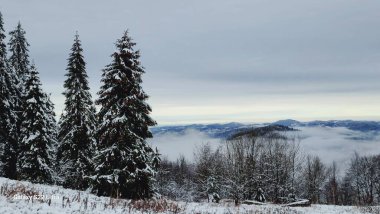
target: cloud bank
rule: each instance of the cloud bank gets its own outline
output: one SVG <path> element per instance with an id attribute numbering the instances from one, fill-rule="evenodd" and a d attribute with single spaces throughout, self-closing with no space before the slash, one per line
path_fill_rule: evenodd
<path id="1" fill-rule="evenodd" d="M 367 132 L 353 131 L 346 128 L 312 127 L 297 127 L 301 131 L 294 133 L 290 131 L 290 135 L 297 135 L 301 139 L 300 143 L 300 147 L 303 154 L 318 155 L 324 163 L 331 164 L 334 160 L 338 164 L 341 170 L 344 170 L 355 152 L 359 153 L 361 155 L 367 155 L 380 154 L 380 133 L 376 132 Z M 211 138 L 204 133 L 194 130 L 187 130 L 184 134 L 170 133 L 160 135 L 148 140 L 153 147 L 157 147 L 162 155 L 170 160 L 175 161 L 180 155 L 184 155 L 187 160 L 194 161 L 194 157 L 193 155 L 196 148 L 205 143 L 209 143 L 214 148 L 216 148 L 223 143 L 223 140 L 215 138 Z"/>
<path id="2" fill-rule="evenodd" d="M 157 147 L 159 151 L 163 156 L 169 160 L 174 161 L 182 154 L 187 160 L 192 161 L 194 160 L 194 153 L 197 148 L 202 145 L 207 143 L 214 149 L 218 147 L 222 143 L 221 139 L 212 138 L 203 133 L 196 130 L 187 129 L 184 134 L 172 133 L 167 133 L 162 135 L 156 136 L 148 141 L 153 148 Z"/>
<path id="3" fill-rule="evenodd" d="M 299 135 L 301 138 L 300 146 L 305 154 L 318 155 L 324 163 L 329 164 L 335 161 L 343 170 L 346 166 L 356 151 L 359 155 L 369 155 L 380 154 L 380 133 L 376 132 L 367 132 L 353 131 L 346 128 L 314 127 L 299 127 L 300 131 Z"/>

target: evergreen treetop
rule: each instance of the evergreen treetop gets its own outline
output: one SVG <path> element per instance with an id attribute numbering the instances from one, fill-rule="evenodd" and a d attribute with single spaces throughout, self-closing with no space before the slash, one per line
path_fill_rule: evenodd
<path id="1" fill-rule="evenodd" d="M 114 119 L 111 123 L 119 123 L 124 125 L 135 138 L 143 140 L 152 136 L 148 128 L 155 125 L 156 123 L 149 115 L 152 110 L 150 106 L 145 102 L 148 96 L 143 90 L 141 86 L 142 81 L 141 76 L 145 71 L 140 62 L 140 52 L 134 50 L 134 46 L 136 45 L 129 36 L 127 31 L 125 31 L 124 35 L 116 42 L 117 52 L 112 54 L 113 62 L 110 64 L 103 70 L 102 79 L 103 84 L 99 93 L 99 98 L 96 103 L 101 106 L 99 116 L 101 121 L 108 122 L 107 118 L 112 111 Z M 109 127 L 105 124 L 101 124 L 99 132 L 102 132 L 102 127 Z"/>
<path id="2" fill-rule="evenodd" d="M 29 64 L 30 66 L 29 57 L 29 49 L 28 51 L 29 44 L 26 39 L 25 35 L 26 33 L 24 29 L 22 27 L 20 22 L 19 22 L 15 30 L 14 30 L 10 32 L 9 49 L 11 55 L 9 59 L 10 65 L 12 68 L 16 73 L 19 79 L 20 83 L 19 82 L 21 89 L 24 84 L 25 84 L 29 71 Z"/>

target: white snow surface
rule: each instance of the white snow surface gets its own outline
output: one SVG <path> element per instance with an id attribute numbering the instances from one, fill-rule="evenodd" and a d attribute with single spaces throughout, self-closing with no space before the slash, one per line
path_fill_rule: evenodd
<path id="1" fill-rule="evenodd" d="M 210 203 L 191 203 L 157 200 L 156 203 L 160 203 L 173 204 L 177 212 L 173 212 L 173 208 L 158 212 L 151 210 L 143 210 L 132 207 L 131 200 L 121 200 L 111 199 L 107 197 L 98 197 L 88 192 L 66 189 L 60 186 L 35 184 L 28 182 L 11 180 L 4 178 L 0 178 L 0 213 L 14 214 L 25 213 L 92 213 L 97 214 L 136 213 L 183 213 L 187 214 L 200 213 L 214 214 L 237 213 L 246 214 L 267 213 L 308 213 L 312 214 L 337 213 L 345 214 L 354 213 L 380 213 L 380 207 L 366 207 L 344 206 L 320 205 L 313 205 L 310 207 L 283 207 L 279 205 L 242 205 L 236 206 L 231 202 L 229 203 L 225 202 L 220 204 Z M 31 196 L 36 193 L 40 199 L 29 199 L 25 196 Z"/>

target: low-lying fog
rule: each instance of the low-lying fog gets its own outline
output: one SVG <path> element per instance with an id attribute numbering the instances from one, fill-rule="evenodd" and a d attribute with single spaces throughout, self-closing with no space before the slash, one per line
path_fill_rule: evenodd
<path id="1" fill-rule="evenodd" d="M 321 127 L 295 127 L 301 131 L 287 133 L 290 134 L 299 136 L 301 149 L 305 154 L 318 155 L 326 164 L 330 164 L 334 159 L 338 164 L 344 168 L 356 150 L 361 155 L 380 154 L 380 132 L 366 132 L 354 131 L 341 127 L 337 128 Z M 176 160 L 181 154 L 185 156 L 188 161 L 193 161 L 194 157 L 194 150 L 201 145 L 205 143 L 209 143 L 214 148 L 218 147 L 223 141 L 222 139 L 212 138 L 201 132 L 194 130 L 188 130 L 183 134 L 173 133 L 169 133 L 157 136 L 149 140 L 149 141 L 153 147 L 157 147 L 162 155 L 170 160 Z"/>

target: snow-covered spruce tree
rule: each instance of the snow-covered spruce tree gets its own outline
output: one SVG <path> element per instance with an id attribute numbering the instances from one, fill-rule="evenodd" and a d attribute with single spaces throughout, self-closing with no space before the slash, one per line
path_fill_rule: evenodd
<path id="1" fill-rule="evenodd" d="M 14 75 L 9 67 L 7 62 L 6 51 L 6 46 L 4 41 L 5 37 L 3 25 L 2 15 L 0 12 L 0 175 L 5 177 L 14 179 L 16 176 L 17 146 L 17 141 L 16 137 L 17 133 L 17 128 L 16 124 L 18 120 L 17 113 L 16 109 L 18 104 L 18 91 L 15 82 L 16 75 Z"/>
<path id="2" fill-rule="evenodd" d="M 54 122 L 51 114 L 52 110 L 52 106 L 47 94 L 42 91 L 40 82 L 36 68 L 32 65 L 27 79 L 25 83 L 25 95 L 23 118 L 21 126 L 21 140 L 19 149 L 18 164 L 17 164 L 20 179 L 38 183 L 53 183 L 55 177 L 53 169 L 51 168 L 52 162 L 51 146 L 55 144 L 54 133 L 55 132 L 51 126 Z"/>
<path id="3" fill-rule="evenodd" d="M 8 163 L 5 165 L 9 167 L 3 170 L 7 171 L 5 176 L 11 178 L 17 178 L 16 165 L 17 161 L 18 145 L 20 141 L 20 133 L 23 109 L 25 80 L 28 75 L 29 70 L 28 47 L 29 45 L 25 37 L 25 32 L 22 28 L 19 22 L 15 30 L 10 32 L 10 39 L 8 45 L 9 45 L 10 57 L 8 60 L 9 74 L 12 80 L 12 84 L 14 88 L 12 96 L 13 98 L 12 107 L 11 107 L 14 114 L 13 127 L 13 132 L 11 137 L 13 142 L 11 146 L 6 147 L 2 150 L 8 155 L 2 156 L 7 160 L 2 160 Z"/>
<path id="4" fill-rule="evenodd" d="M 10 33 L 9 48 L 11 55 L 9 59 L 9 62 L 11 67 L 17 75 L 19 80 L 19 88 L 20 86 L 22 92 L 24 93 L 24 87 L 28 76 L 30 64 L 29 59 L 28 48 L 29 44 L 25 38 L 25 34 L 26 34 L 24 30 L 21 26 L 20 22 L 19 22 L 15 30 L 11 31 Z"/>
<path id="5" fill-rule="evenodd" d="M 96 165 L 93 190 L 99 195 L 134 199 L 141 198 L 148 198 L 152 196 L 153 190 L 152 180 L 156 172 L 152 166 L 152 155 L 153 151 L 146 142 L 146 138 L 153 137 L 148 127 L 156 124 L 149 115 L 151 109 L 149 105 L 145 102 L 148 97 L 143 90 L 141 86 L 142 81 L 141 75 L 145 72 L 139 61 L 140 55 L 139 51 L 134 50 L 135 43 L 133 43 L 126 30 L 124 34 L 116 43 L 117 51 L 112 55 L 113 61 L 103 70 L 102 79 L 103 84 L 99 92 L 99 99 L 95 102 L 101 106 L 99 114 L 100 124 L 97 131 L 98 147 L 98 151 L 95 157 Z"/>
<path id="6" fill-rule="evenodd" d="M 57 159 L 60 170 L 60 174 L 63 179 L 63 186 L 78 189 L 84 189 L 88 187 L 88 181 L 83 177 L 91 175 L 93 169 L 93 165 L 92 161 L 95 143 L 93 135 L 96 127 L 95 108 L 93 104 L 88 84 L 84 58 L 83 59 L 81 44 L 77 33 L 74 41 L 68 61 L 66 79 L 64 85 L 65 90 L 64 94 L 66 99 L 64 112 L 61 116 L 59 124 L 59 133 L 58 137 L 60 144 L 58 148 Z"/>

